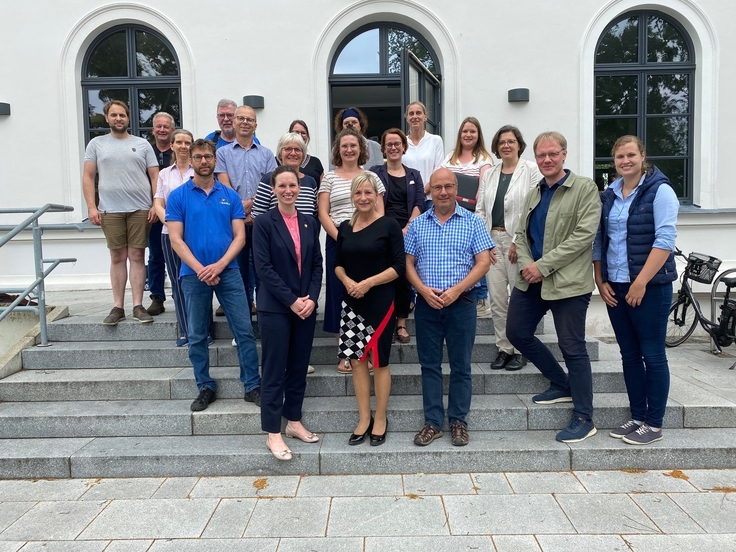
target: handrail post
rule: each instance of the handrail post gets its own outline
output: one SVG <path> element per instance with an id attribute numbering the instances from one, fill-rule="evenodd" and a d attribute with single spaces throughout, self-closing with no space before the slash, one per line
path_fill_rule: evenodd
<path id="1" fill-rule="evenodd" d="M 40 281 L 37 287 L 40 333 L 41 342 L 39 346 L 45 347 L 49 345 L 48 341 L 47 330 L 46 307 L 44 270 L 42 248 L 42 238 L 43 230 L 39 227 L 38 218 L 35 218 L 32 224 L 34 251 L 34 260 L 36 279 Z"/>

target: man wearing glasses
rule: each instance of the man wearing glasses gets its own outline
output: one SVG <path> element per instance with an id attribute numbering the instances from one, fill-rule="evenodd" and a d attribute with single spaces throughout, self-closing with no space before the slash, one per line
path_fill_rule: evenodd
<path id="1" fill-rule="evenodd" d="M 469 438 L 465 419 L 469 411 L 472 393 L 471 369 L 470 365 L 476 330 L 476 286 L 496 261 L 493 243 L 481 219 L 457 204 L 457 178 L 449 169 L 441 168 L 432 174 L 429 185 L 434 206 L 410 222 L 405 238 L 406 264 L 406 277 L 418 292 L 415 310 L 417 349 L 421 366 L 425 424 L 413 440 L 417 446 L 426 446 L 441 435 L 445 417 L 443 402 L 443 379 L 441 365 L 443 354 L 443 342 L 446 342 L 450 369 L 450 380 L 447 411 L 453 446 L 468 445 Z"/>
<path id="2" fill-rule="evenodd" d="M 241 380 L 246 392 L 246 399 L 260 407 L 260 391 L 260 381 L 255 340 L 249 318 L 246 314 L 247 301 L 235 258 L 245 243 L 244 213 L 239 196 L 230 188 L 217 181 L 214 176 L 216 161 L 214 144 L 200 139 L 194 142 L 190 148 L 192 166 L 195 174 L 191 179 L 171 192 L 166 204 L 166 219 L 172 247 L 182 261 L 180 279 L 187 313 L 189 346 L 188 350 L 199 392 L 198 398 L 190 406 L 192 411 L 204 411 L 216 398 L 216 381 L 209 375 L 209 355 L 207 342 L 213 290 L 223 306 L 229 327 L 236 338 Z"/>
<path id="3" fill-rule="evenodd" d="M 567 140 L 559 132 L 544 132 L 534 142 L 535 159 L 543 178 L 526 196 L 516 236 L 518 276 L 510 299 L 507 323 L 507 337 L 512 344 L 539 369 L 550 382 L 548 390 L 531 398 L 537 404 L 573 402 L 572 418 L 568 426 L 557 434 L 556 440 L 567 443 L 579 442 L 597 433 L 593 420 L 593 399 L 591 365 L 585 342 L 586 313 L 594 286 L 592 259 L 592 246 L 600 221 L 601 203 L 597 187 L 593 180 L 576 175 L 564 167 L 567 149 Z M 566 374 L 552 353 L 533 333 L 548 309 L 552 311 L 560 349 L 567 368 Z"/>
<path id="4" fill-rule="evenodd" d="M 212 132 L 203 139 L 215 142 L 218 149 L 235 141 L 235 130 L 234 123 L 237 104 L 233 101 L 229 99 L 221 99 L 217 105 L 217 119 L 219 130 Z M 253 139 L 256 144 L 260 144 L 258 139 L 254 134 Z"/>

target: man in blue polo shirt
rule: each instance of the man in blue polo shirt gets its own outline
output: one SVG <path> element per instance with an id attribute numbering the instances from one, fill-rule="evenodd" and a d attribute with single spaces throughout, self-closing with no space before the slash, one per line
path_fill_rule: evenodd
<path id="1" fill-rule="evenodd" d="M 260 382 L 256 344 L 248 312 L 244 286 L 235 259 L 245 242 L 244 213 L 239 196 L 232 190 L 216 180 L 214 174 L 216 159 L 214 143 L 198 139 L 190 147 L 191 162 L 195 174 L 189 181 L 172 191 L 166 203 L 166 219 L 172 247 L 182 260 L 180 275 L 181 285 L 184 295 L 189 329 L 188 344 L 189 357 L 193 367 L 199 394 L 191 406 L 192 411 L 203 411 L 216 397 L 216 381 L 210 377 L 207 338 L 213 290 L 223 307 L 229 327 L 236 339 L 240 369 L 240 378 L 245 390 L 245 400 L 260 406 Z"/>
<path id="2" fill-rule="evenodd" d="M 425 424 L 413 440 L 416 445 L 425 446 L 442 435 L 441 429 L 444 423 L 442 360 L 444 340 L 446 342 L 451 372 L 447 411 L 453 446 L 468 445 L 469 438 L 465 419 L 469 411 L 472 393 L 471 369 L 470 365 L 476 330 L 476 288 L 495 260 L 494 245 L 482 220 L 456 203 L 457 181 L 455 174 L 443 167 L 431 175 L 429 186 L 434 206 L 412 221 L 405 236 L 406 265 L 406 277 L 418 292 L 415 312 L 417 347 L 422 373 L 422 383 Z"/>

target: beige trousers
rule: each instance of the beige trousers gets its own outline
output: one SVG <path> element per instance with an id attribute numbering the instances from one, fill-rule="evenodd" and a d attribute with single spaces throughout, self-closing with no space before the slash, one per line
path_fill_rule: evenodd
<path id="1" fill-rule="evenodd" d="M 491 237 L 496 246 L 495 250 L 497 262 L 491 266 L 486 276 L 491 304 L 491 313 L 498 350 L 510 354 L 519 354 L 507 339 L 506 334 L 506 324 L 510 292 L 515 284 L 517 269 L 517 264 L 509 261 L 508 252 L 512 242 L 511 236 L 505 231 L 491 230 Z"/>

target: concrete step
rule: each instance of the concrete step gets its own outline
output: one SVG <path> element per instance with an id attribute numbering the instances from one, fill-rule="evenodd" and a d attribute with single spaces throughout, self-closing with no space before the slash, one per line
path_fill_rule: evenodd
<path id="1" fill-rule="evenodd" d="M 144 437 L 105 437 L 90 439 L 0 439 L 0 471 L 4 478 L 88 478 L 111 477 L 264 475 L 293 474 L 350 474 L 421 473 L 641 469 L 648 470 L 736 468 L 736 429 L 667 429 L 664 440 L 645 447 L 630 446 L 601 432 L 581 443 L 567 445 L 554 440 L 555 431 L 470 431 L 471 443 L 463 448 L 453 447 L 447 435 L 426 447 L 416 447 L 412 442 L 414 432 L 390 432 L 386 442 L 382 447 L 347 446 L 348 433 L 331 433 L 323 435 L 319 443 L 308 444 L 293 440 L 288 443 L 294 454 L 293 461 L 281 462 L 273 458 L 266 448 L 264 435 Z"/>
<path id="2" fill-rule="evenodd" d="M 74 369 L 64 370 L 23 370 L 0 381 L 0 401 L 68 401 L 156 399 L 192 399 L 198 395 L 191 366 L 165 368 Z M 484 363 L 471 365 L 473 394 L 538 393 L 547 389 L 548 383 L 534 366 L 528 365 L 519 371 L 492 370 Z M 315 365 L 315 372 L 307 377 L 306 396 L 327 397 L 353 395 L 352 376 L 336 373 L 335 365 Z M 625 388 L 620 363 L 612 361 L 592 362 L 594 393 L 620 392 Z M 421 394 L 421 368 L 419 364 L 400 364 L 391 366 L 392 380 L 392 396 Z M 211 367 L 211 374 L 218 382 L 218 398 L 242 398 L 243 390 L 237 366 Z M 445 393 L 449 388 L 449 364 L 443 366 Z"/>
<path id="3" fill-rule="evenodd" d="M 114 327 L 105 326 L 101 324 L 102 318 L 98 316 L 71 316 L 51 323 L 48 327 L 49 340 L 54 342 L 71 341 L 175 341 L 178 336 L 178 329 L 174 312 L 168 310 L 163 314 L 156 316 L 153 324 L 141 324 L 132 320 L 132 316 Z M 216 317 L 215 322 L 214 334 L 217 339 L 232 339 L 232 335 L 226 321 L 223 317 Z M 487 316 L 477 319 L 476 335 L 494 335 L 492 319 Z M 334 335 L 323 332 L 323 316 L 318 314 L 318 320 L 315 332 L 315 337 L 331 337 Z M 407 329 L 412 336 L 416 335 L 414 318 L 410 317 L 407 321 Z M 538 334 L 544 334 L 545 320 L 541 321 L 537 329 Z"/>
<path id="4" fill-rule="evenodd" d="M 86 341 L 82 342 L 56 342 L 51 346 L 26 349 L 22 352 L 23 368 L 28 369 L 109 368 L 178 367 L 189 365 L 187 347 L 176 347 L 174 341 Z M 237 365 L 237 350 L 228 340 L 216 340 L 209 348 L 210 366 L 228 366 Z M 334 338 L 314 338 L 310 364 L 330 364 L 337 361 L 337 348 Z M 471 361 L 490 363 L 498 353 L 494 336 L 482 335 L 476 337 Z M 393 344 L 390 359 L 390 365 L 413 363 L 418 363 L 417 345 L 413 342 L 408 344 Z M 562 360 L 556 336 L 540 335 L 540 340 L 546 343 L 557 359 Z M 592 361 L 598 360 L 600 341 L 590 337 L 585 342 Z M 446 350 L 443 361 L 447 361 Z M 257 346 L 260 354 L 260 341 Z"/>

